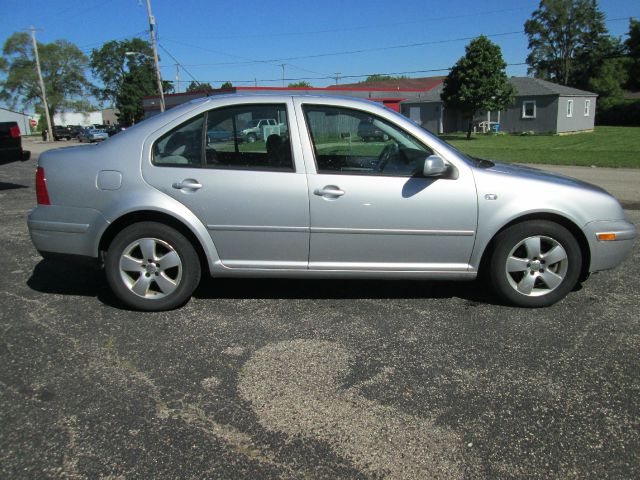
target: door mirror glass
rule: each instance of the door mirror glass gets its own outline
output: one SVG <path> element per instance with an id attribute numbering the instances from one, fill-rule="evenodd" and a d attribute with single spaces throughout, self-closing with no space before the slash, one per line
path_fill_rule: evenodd
<path id="1" fill-rule="evenodd" d="M 444 175 L 448 171 L 448 167 L 442 158 L 436 155 L 429 155 L 424 161 L 423 172 L 423 176 L 428 177 L 436 177 Z"/>

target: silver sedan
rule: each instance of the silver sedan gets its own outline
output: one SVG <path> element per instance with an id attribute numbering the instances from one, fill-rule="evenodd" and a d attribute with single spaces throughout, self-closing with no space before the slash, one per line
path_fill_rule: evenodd
<path id="1" fill-rule="evenodd" d="M 372 102 L 325 96 L 257 95 L 221 95 L 185 104 L 147 120 L 94 147 L 54 150 L 41 154 L 36 179 L 38 204 L 29 215 L 28 224 L 33 243 L 43 256 L 87 257 L 101 262 L 113 292 L 130 307 L 143 310 L 166 310 L 185 304 L 198 284 L 202 273 L 218 277 L 382 278 L 471 280 L 484 273 L 499 296 L 508 304 L 529 307 L 548 306 L 563 298 L 592 272 L 613 268 L 627 257 L 637 232 L 614 197 L 598 187 L 539 170 L 500 164 L 468 157 L 403 116 Z M 256 142 L 241 142 L 239 132 L 259 118 L 274 118 L 276 125 L 265 125 L 256 132 Z M 357 130 L 364 121 L 385 134 L 365 143 Z M 213 142 L 206 133 L 217 129 L 231 134 Z"/>

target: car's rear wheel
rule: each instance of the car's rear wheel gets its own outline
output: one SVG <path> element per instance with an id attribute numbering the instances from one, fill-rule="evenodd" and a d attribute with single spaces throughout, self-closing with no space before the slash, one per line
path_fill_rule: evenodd
<path id="1" fill-rule="evenodd" d="M 108 249 L 105 260 L 105 269 L 108 282 L 115 295 L 127 305 L 135 309 L 149 311 L 167 310 L 181 306 L 188 301 L 200 281 L 201 271 L 198 255 L 188 239 L 178 231 L 166 225 L 154 222 L 142 222 L 123 229 L 114 239 Z"/>
<path id="2" fill-rule="evenodd" d="M 523 307 L 542 307 L 552 305 L 567 295 L 577 283 L 581 270 L 582 257 L 580 248 L 574 236 L 565 227 L 553 222 L 540 220 L 520 223 L 507 228 L 496 237 L 495 248 L 491 258 L 489 272 L 493 288 L 502 299 L 511 304 Z"/>

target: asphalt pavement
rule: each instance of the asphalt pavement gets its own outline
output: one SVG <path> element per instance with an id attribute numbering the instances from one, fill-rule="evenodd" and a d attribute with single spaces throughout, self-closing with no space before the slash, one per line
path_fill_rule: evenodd
<path id="1" fill-rule="evenodd" d="M 25 217 L 35 202 L 34 179 L 37 151 L 31 161 L 0 166 L 0 242 L 0 478 L 327 478 L 397 479 L 514 478 L 640 478 L 640 320 L 639 243 L 623 266 L 593 276 L 560 303 L 547 309 L 529 310 L 501 306 L 480 282 L 265 280 L 205 280 L 187 306 L 173 312 L 143 313 L 125 310 L 110 293 L 102 272 L 43 260 L 30 244 Z M 638 225 L 640 211 L 629 209 L 626 215 Z"/>

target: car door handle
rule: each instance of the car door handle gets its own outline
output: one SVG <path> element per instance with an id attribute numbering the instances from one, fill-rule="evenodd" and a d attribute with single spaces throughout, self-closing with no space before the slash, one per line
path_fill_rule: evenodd
<path id="1" fill-rule="evenodd" d="M 314 192 L 315 195 L 327 197 L 339 197 L 345 195 L 345 191 L 342 190 L 338 187 L 333 185 L 329 185 L 322 188 L 315 189 Z"/>
<path id="2" fill-rule="evenodd" d="M 178 189 L 197 190 L 203 187 L 204 186 L 197 181 L 198 180 L 192 179 L 186 179 L 181 182 L 177 182 L 172 184 L 172 188 Z"/>

